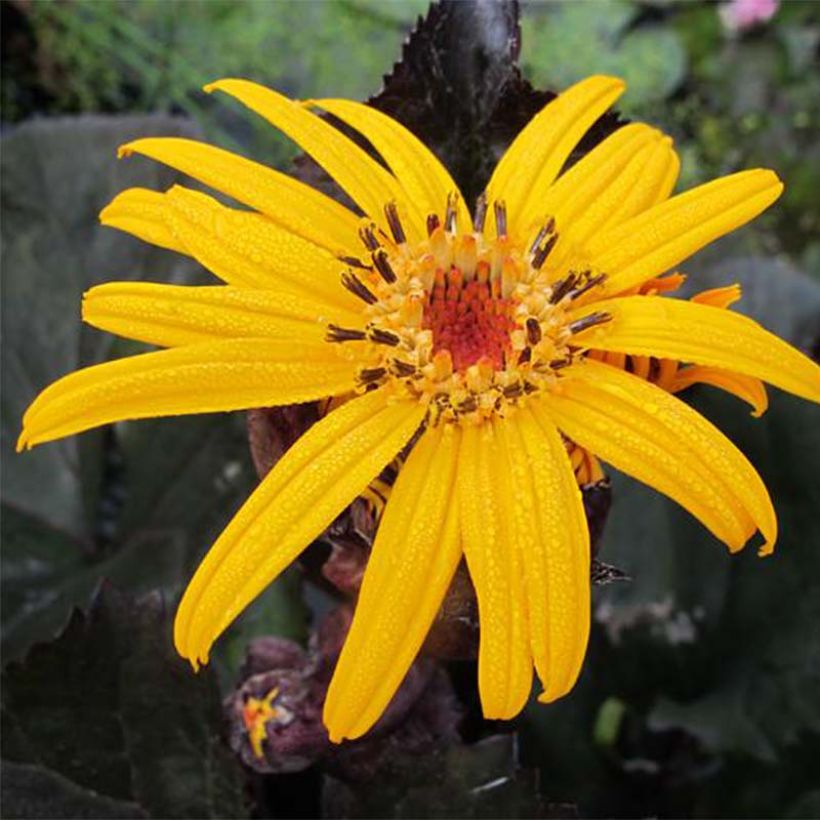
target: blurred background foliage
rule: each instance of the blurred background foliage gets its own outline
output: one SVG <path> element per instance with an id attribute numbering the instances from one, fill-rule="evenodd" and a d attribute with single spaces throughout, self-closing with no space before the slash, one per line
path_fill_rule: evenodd
<path id="1" fill-rule="evenodd" d="M 5 662 L 27 658 L 4 675 L 4 754 L 17 777 L 3 777 L 7 816 L 235 816 L 243 811 L 237 771 L 218 754 L 201 770 L 209 735 L 171 742 L 160 732 L 136 757 L 127 733 L 146 718 L 138 698 L 119 698 L 137 669 L 148 699 L 167 693 L 164 720 L 215 726 L 216 687 L 230 688 L 249 637 L 273 633 L 304 641 L 309 614 L 295 573 L 276 583 L 220 644 L 214 668 L 194 690 L 170 653 L 151 664 L 145 630 L 168 629 L 154 602 L 131 605 L 99 594 L 92 614 L 46 648 L 31 645 L 54 637 L 76 605 L 87 606 L 101 576 L 134 595 L 157 589 L 173 602 L 201 555 L 255 482 L 240 414 L 125 424 L 14 457 L 20 414 L 38 388 L 72 368 L 132 352 L 137 348 L 80 326 L 79 295 L 95 282 L 127 277 L 174 282 L 201 282 L 204 274 L 187 261 L 97 226 L 96 213 L 115 193 L 131 185 L 165 188 L 175 176 L 140 159 L 115 163 L 115 146 L 136 136 L 161 133 L 199 136 L 284 168 L 296 150 L 269 129 L 199 90 L 206 81 L 235 74 L 271 84 L 296 97 L 345 96 L 362 99 L 378 91 L 417 15 L 427 8 L 425 0 L 357 0 L 277 2 L 114 0 L 10 1 L 2 9 L 3 473 L 2 649 Z M 547 804 L 575 804 L 580 816 L 808 816 L 820 814 L 816 760 L 820 754 L 820 484 L 815 476 L 820 437 L 815 408 L 776 394 L 766 418 L 754 421 L 736 401 L 705 389 L 689 397 L 748 454 L 770 487 L 783 531 L 777 555 L 760 562 L 751 548 L 732 559 L 684 512 L 649 490 L 615 476 L 615 502 L 601 557 L 627 571 L 633 581 L 596 591 L 594 636 L 582 682 L 571 696 L 550 707 L 531 705 L 518 722 L 521 762 L 540 771 L 540 789 Z M 815 355 L 820 333 L 820 85 L 818 4 L 785 1 L 772 20 L 744 33 L 727 31 L 713 2 L 591 1 L 523 4 L 521 67 L 536 87 L 559 89 L 592 72 L 618 73 L 630 84 L 621 110 L 672 133 L 683 160 L 681 188 L 745 167 L 773 166 L 786 182 L 786 193 L 771 213 L 700 254 L 685 269 L 699 289 L 741 280 L 746 294 L 740 308 Z M 71 640 L 110 654 L 111 709 L 123 712 L 123 727 L 104 736 L 88 730 L 96 718 L 58 710 L 61 693 L 82 703 L 83 688 L 48 688 L 43 678 L 83 664 L 70 656 Z M 127 759 L 133 777 L 127 787 L 95 759 L 78 768 L 40 730 L 44 722 L 84 744 Z M 189 788 L 170 788 L 157 758 Z"/>

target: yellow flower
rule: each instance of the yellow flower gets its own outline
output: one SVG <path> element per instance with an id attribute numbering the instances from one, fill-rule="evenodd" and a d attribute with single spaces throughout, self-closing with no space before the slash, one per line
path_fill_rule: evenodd
<path id="1" fill-rule="evenodd" d="M 233 96 L 291 137 L 332 175 L 366 216 L 362 218 L 295 179 L 219 149 L 185 139 L 141 139 L 121 149 L 159 160 L 251 208 L 236 211 L 199 192 L 176 186 L 163 194 L 138 188 L 123 192 L 102 212 L 102 222 L 195 258 L 227 283 L 213 288 L 118 282 L 94 288 L 84 297 L 83 318 L 96 327 L 168 348 L 84 369 L 48 386 L 25 414 L 21 448 L 123 419 L 281 405 L 333 396 L 350 397 L 310 429 L 270 472 L 213 546 L 184 594 L 174 627 L 177 649 L 195 665 L 206 662 L 213 640 L 394 458 L 413 441 L 382 517 L 352 625 L 327 696 L 324 715 L 332 740 L 359 737 L 378 719 L 416 656 L 463 554 L 476 589 L 481 623 L 478 677 L 485 716 L 511 719 L 530 695 L 534 665 L 549 702 L 569 692 L 580 671 L 590 627 L 589 540 L 583 506 L 568 449 L 570 441 L 678 501 L 734 551 L 760 529 L 767 553 L 776 539 L 776 518 L 766 488 L 748 460 L 716 428 L 665 389 L 613 365 L 638 356 L 689 363 L 724 388 L 737 373 L 749 384 L 759 378 L 805 398 L 820 400 L 820 371 L 809 359 L 727 305 L 648 295 L 644 286 L 708 243 L 756 216 L 778 197 L 783 187 L 770 170 L 752 170 L 730 175 L 669 199 L 679 167 L 670 139 L 643 123 L 623 126 L 562 175 L 562 167 L 581 137 L 624 90 L 620 80 L 598 76 L 580 82 L 552 101 L 524 129 L 500 161 L 471 216 L 439 161 L 402 126 L 372 108 L 338 98 L 299 104 L 250 82 L 228 79 L 209 86 Z M 366 136 L 385 162 L 381 164 L 310 109 L 323 109 Z"/>

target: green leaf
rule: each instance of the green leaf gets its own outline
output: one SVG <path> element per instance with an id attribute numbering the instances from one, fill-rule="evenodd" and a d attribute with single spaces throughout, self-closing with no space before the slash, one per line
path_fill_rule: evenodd
<path id="1" fill-rule="evenodd" d="M 80 796 L 89 791 L 110 799 L 138 805 L 151 817 L 232 817 L 245 816 L 238 768 L 220 738 L 222 714 L 218 687 L 213 672 L 206 670 L 197 675 L 170 649 L 170 622 L 158 595 L 136 601 L 104 586 L 87 615 L 76 610 L 66 630 L 51 643 L 34 646 L 24 662 L 10 664 L 3 673 L 3 757 L 38 769 L 36 777 L 64 782 L 64 791 Z M 22 782 L 12 781 L 23 795 L 34 776 L 28 767 L 16 770 Z"/>

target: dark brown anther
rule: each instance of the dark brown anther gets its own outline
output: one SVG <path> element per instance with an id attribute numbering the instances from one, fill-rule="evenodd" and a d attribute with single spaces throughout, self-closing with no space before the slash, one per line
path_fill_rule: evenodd
<path id="1" fill-rule="evenodd" d="M 534 255 L 537 250 L 541 245 L 541 244 L 548 234 L 547 226 L 543 226 L 539 231 L 532 243 L 529 250 L 530 256 Z"/>
<path id="2" fill-rule="evenodd" d="M 382 248 L 378 248 L 372 255 L 372 260 L 375 267 L 385 281 L 389 284 L 396 282 L 397 278 L 389 262 L 387 252 Z"/>
<path id="3" fill-rule="evenodd" d="M 351 270 L 347 272 L 343 272 L 341 278 L 343 286 L 359 298 L 368 304 L 374 304 L 379 300 Z"/>
<path id="4" fill-rule="evenodd" d="M 529 382 L 525 381 L 523 384 L 523 390 L 526 395 L 530 395 L 534 393 L 538 392 L 539 388 L 535 385 Z"/>
<path id="5" fill-rule="evenodd" d="M 496 235 L 499 237 L 505 237 L 507 234 L 507 220 L 506 205 L 504 200 L 496 200 L 494 203 L 494 211 L 496 227 Z"/>
<path id="6" fill-rule="evenodd" d="M 476 396 L 470 396 L 464 400 L 456 407 L 459 412 L 466 413 L 473 412 L 478 409 L 478 402 Z"/>
<path id="7" fill-rule="evenodd" d="M 595 312 L 576 320 L 568 325 L 568 328 L 572 334 L 575 334 L 595 326 L 611 321 L 611 315 L 604 312 Z"/>
<path id="8" fill-rule="evenodd" d="M 540 269 L 550 254 L 558 239 L 558 234 L 552 234 L 548 240 L 534 252 L 531 262 L 531 266 L 535 269 Z"/>
<path id="9" fill-rule="evenodd" d="M 406 238 L 400 219 L 396 203 L 390 202 L 384 206 L 384 212 L 394 240 L 398 244 L 405 244 Z"/>
<path id="10" fill-rule="evenodd" d="M 572 363 L 571 357 L 565 357 L 567 358 L 554 360 L 549 363 L 550 369 L 555 370 L 559 370 L 566 367 Z"/>
<path id="11" fill-rule="evenodd" d="M 394 373 L 398 376 L 403 378 L 410 377 L 416 374 L 417 370 L 415 366 L 406 362 L 394 358 L 391 363 Z"/>
<path id="12" fill-rule="evenodd" d="M 360 330 L 343 328 L 333 324 L 328 325 L 328 332 L 325 339 L 330 342 L 340 342 L 365 340 L 367 336 L 365 332 Z"/>
<path id="13" fill-rule="evenodd" d="M 596 276 L 591 276 L 589 271 L 585 272 L 586 280 L 583 285 L 581 285 L 572 290 L 569 294 L 569 299 L 574 300 L 594 287 L 602 283 L 607 278 L 605 274 L 600 274 Z"/>
<path id="14" fill-rule="evenodd" d="M 380 380 L 387 375 L 387 370 L 383 367 L 376 368 L 366 368 L 361 370 L 358 375 L 358 378 L 361 384 L 368 384 L 376 382 Z"/>
<path id="15" fill-rule="evenodd" d="M 366 248 L 370 251 L 374 251 L 380 247 L 380 243 L 375 234 L 375 225 L 371 224 L 371 225 L 361 227 L 359 230 L 359 235 Z"/>
<path id="16" fill-rule="evenodd" d="M 532 355 L 532 351 L 530 347 L 525 347 L 521 352 L 518 358 L 517 363 L 520 365 L 531 361 Z"/>
<path id="17" fill-rule="evenodd" d="M 370 266 L 366 265 L 362 260 L 356 257 L 350 256 L 339 256 L 338 259 L 349 266 L 365 270 L 371 270 Z"/>
<path id="18" fill-rule="evenodd" d="M 520 397 L 524 392 L 524 386 L 519 382 L 503 387 L 502 392 L 505 398 L 511 399 Z"/>
<path id="19" fill-rule="evenodd" d="M 397 346 L 401 340 L 399 336 L 391 332 L 375 327 L 371 327 L 368 331 L 368 338 L 373 342 L 390 346 Z"/>
<path id="20" fill-rule="evenodd" d="M 534 346 L 538 344 L 541 340 L 542 334 L 540 324 L 534 317 L 529 317 L 526 321 L 526 332 L 529 345 Z"/>
<path id="21" fill-rule="evenodd" d="M 473 224 L 474 232 L 477 233 L 483 233 L 486 217 L 488 204 L 486 191 L 480 194 L 476 200 Z"/>
<path id="22" fill-rule="evenodd" d="M 440 220 L 437 214 L 432 213 L 427 215 L 427 228 L 428 236 L 431 236 L 438 227 L 440 227 Z"/>
<path id="23" fill-rule="evenodd" d="M 555 305 L 562 300 L 577 284 L 580 278 L 577 273 L 571 271 L 567 276 L 553 284 L 551 290 L 550 302 Z"/>
<path id="24" fill-rule="evenodd" d="M 445 230 L 450 233 L 454 233 L 456 229 L 458 194 L 452 191 L 447 197 L 446 209 L 444 223 Z"/>

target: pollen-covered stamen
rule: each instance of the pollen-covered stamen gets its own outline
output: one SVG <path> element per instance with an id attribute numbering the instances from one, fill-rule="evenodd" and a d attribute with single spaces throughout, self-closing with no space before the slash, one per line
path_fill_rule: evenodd
<path id="1" fill-rule="evenodd" d="M 553 249 L 558 239 L 558 234 L 552 234 L 544 243 L 533 252 L 531 264 L 534 269 L 540 269 Z"/>
<path id="2" fill-rule="evenodd" d="M 372 253 L 372 259 L 374 266 L 386 283 L 391 284 L 396 282 L 397 277 L 390 263 L 387 251 L 383 248 L 379 248 Z"/>
<path id="3" fill-rule="evenodd" d="M 376 327 L 370 326 L 367 331 L 367 336 L 372 342 L 389 346 L 398 346 L 401 341 L 401 337 L 395 333 Z"/>
<path id="4" fill-rule="evenodd" d="M 384 211 L 389 227 L 395 242 L 400 245 L 406 243 L 406 236 L 399 217 L 397 206 L 395 202 L 391 202 L 385 205 Z"/>
<path id="5" fill-rule="evenodd" d="M 503 200 L 496 200 L 494 203 L 494 211 L 496 227 L 496 235 L 499 237 L 507 237 L 507 220 L 506 205 Z"/>
<path id="6" fill-rule="evenodd" d="M 590 314 L 574 321 L 567 326 L 571 334 L 576 334 L 591 327 L 611 321 L 611 315 L 607 313 L 598 311 Z"/>
<path id="7" fill-rule="evenodd" d="M 339 256 L 338 259 L 342 262 L 352 267 L 364 270 L 371 270 L 371 267 L 363 262 L 360 258 L 352 256 Z"/>
<path id="8" fill-rule="evenodd" d="M 329 324 L 326 337 L 327 341 L 332 342 L 363 341 L 367 338 L 367 334 L 363 331 L 355 329 L 351 329 L 343 328 L 333 324 Z"/>
<path id="9" fill-rule="evenodd" d="M 418 370 L 416 366 L 399 359 L 392 359 L 390 363 L 390 368 L 394 374 L 402 378 L 409 378 L 418 375 Z"/>
<path id="10" fill-rule="evenodd" d="M 432 236 L 436 229 L 440 227 L 440 220 L 437 214 L 432 213 L 427 216 L 426 224 L 428 236 Z"/>
<path id="11" fill-rule="evenodd" d="M 376 226 L 373 224 L 362 226 L 359 230 L 359 235 L 363 243 L 368 250 L 372 252 L 379 248 L 382 245 L 376 236 Z"/>
<path id="12" fill-rule="evenodd" d="M 346 289 L 368 304 L 375 304 L 378 300 L 377 296 L 369 290 L 365 284 L 351 271 L 342 273 L 342 283 Z"/>
<path id="13" fill-rule="evenodd" d="M 444 224 L 445 230 L 449 233 L 455 233 L 456 229 L 458 194 L 454 192 L 448 194 L 446 207 Z"/>
<path id="14" fill-rule="evenodd" d="M 366 385 L 378 382 L 382 380 L 386 377 L 388 372 L 385 367 L 378 367 L 374 368 L 364 368 L 359 371 L 358 376 L 358 380 L 362 385 Z"/>
<path id="15" fill-rule="evenodd" d="M 488 201 L 486 191 L 480 194 L 476 201 L 474 213 L 473 228 L 475 233 L 482 233 L 484 229 L 488 207 Z"/>

